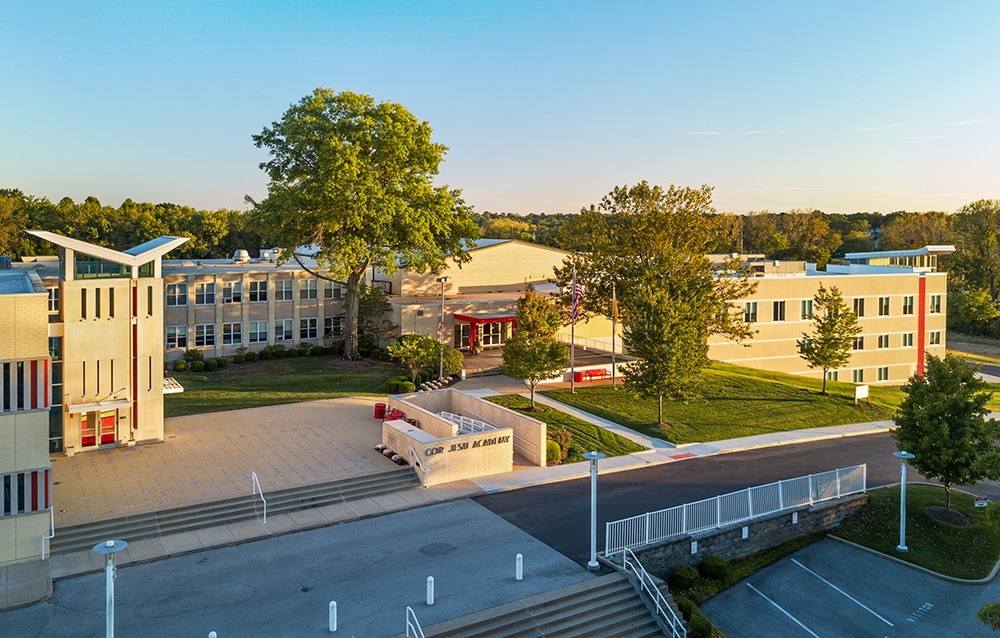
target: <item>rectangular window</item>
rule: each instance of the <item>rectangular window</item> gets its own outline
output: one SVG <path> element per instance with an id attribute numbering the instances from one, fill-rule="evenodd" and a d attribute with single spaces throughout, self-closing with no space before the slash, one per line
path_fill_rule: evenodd
<path id="1" fill-rule="evenodd" d="M 108 288 L 108 315 L 111 319 L 115 317 L 115 288 Z"/>
<path id="2" fill-rule="evenodd" d="M 222 341 L 223 345 L 242 345 L 242 323 L 236 322 L 232 323 L 223 323 L 223 330 Z"/>
<path id="3" fill-rule="evenodd" d="M 300 339 L 316 339 L 318 336 L 318 318 L 302 318 L 300 321 Z"/>
<path id="4" fill-rule="evenodd" d="M 836 381 L 838 380 L 838 371 L 834 370 L 828 370 L 826 374 L 826 378 L 827 380 Z"/>
<path id="5" fill-rule="evenodd" d="M 215 324 L 199 324 L 195 326 L 195 347 L 210 347 L 215 345 Z"/>
<path id="6" fill-rule="evenodd" d="M 864 369 L 857 369 L 852 371 L 852 382 L 857 384 L 864 382 Z"/>
<path id="7" fill-rule="evenodd" d="M 883 335 L 878 335 L 877 348 L 882 349 L 889 348 L 889 337 L 888 333 Z"/>
<path id="8" fill-rule="evenodd" d="M 186 325 L 179 325 L 175 326 L 166 326 L 166 341 L 165 345 L 167 349 L 176 348 L 187 348 L 187 338 L 188 334 Z"/>
<path id="9" fill-rule="evenodd" d="M 324 317 L 324 336 L 341 337 L 343 336 L 344 321 L 344 316 L 338 316 L 334 317 Z"/>
<path id="10" fill-rule="evenodd" d="M 48 312 L 51 314 L 57 314 L 60 310 L 60 288 L 47 288 L 48 296 Z"/>
<path id="11" fill-rule="evenodd" d="M 785 315 L 786 303 L 783 299 L 782 301 L 774 301 L 772 305 L 772 320 L 776 322 L 781 321 L 785 321 Z"/>
<path id="12" fill-rule="evenodd" d="M 886 296 L 879 296 L 878 299 L 878 316 L 889 316 L 890 312 L 889 310 L 890 304 L 890 297 Z"/>
<path id="13" fill-rule="evenodd" d="M 854 350 L 864 350 L 864 336 L 858 336 L 853 339 L 852 348 Z"/>
<path id="14" fill-rule="evenodd" d="M 807 300 L 801 300 L 801 306 L 800 319 L 805 320 L 811 320 L 813 317 L 813 302 L 812 298 Z"/>
<path id="15" fill-rule="evenodd" d="M 87 319 L 87 293 L 86 289 L 81 289 L 81 319 Z"/>
<path id="16" fill-rule="evenodd" d="M 343 287 L 339 282 L 326 281 L 324 283 L 324 298 L 328 300 L 333 299 L 343 299 Z"/>
<path id="17" fill-rule="evenodd" d="M 902 343 L 903 347 L 913 347 L 914 341 L 914 337 L 913 333 L 903 333 L 902 336 Z"/>
<path id="18" fill-rule="evenodd" d="M 179 283 L 175 284 L 168 284 L 166 287 L 166 306 L 170 307 L 175 306 L 186 306 L 188 302 L 187 299 L 187 283 Z"/>
<path id="19" fill-rule="evenodd" d="M 249 298 L 250 302 L 266 302 L 268 299 L 268 290 L 267 281 L 251 281 L 249 284 Z"/>
<path id="20" fill-rule="evenodd" d="M 268 321 L 249 321 L 249 343 L 253 344 L 258 343 L 266 343 L 268 340 Z"/>
<path id="21" fill-rule="evenodd" d="M 318 298 L 318 280 L 314 279 L 302 279 L 299 281 L 300 285 L 300 294 L 299 296 L 300 300 L 314 300 Z"/>
<path id="22" fill-rule="evenodd" d="M 208 283 L 195 283 L 196 292 L 195 294 L 196 300 L 196 305 L 211 305 L 215 304 L 215 284 L 213 281 Z"/>
<path id="23" fill-rule="evenodd" d="M 95 292 L 95 317 L 100 319 L 102 310 L 101 305 L 101 289 L 96 287 Z"/>
<path id="24" fill-rule="evenodd" d="M 153 286 L 146 286 L 147 294 L 147 316 L 153 316 Z"/>
<path id="25" fill-rule="evenodd" d="M 931 314 L 937 314 L 941 313 L 941 302 L 942 296 L 939 294 L 930 295 L 928 312 Z"/>
<path id="26" fill-rule="evenodd" d="M 877 367 L 877 381 L 887 381 L 889 378 L 889 370 L 888 366 Z"/>
<path id="27" fill-rule="evenodd" d="M 293 319 L 275 320 L 275 341 L 293 341 Z"/>
<path id="28" fill-rule="evenodd" d="M 929 337 L 928 344 L 931 345 L 941 345 L 941 331 L 933 331 L 929 333 Z"/>
<path id="29" fill-rule="evenodd" d="M 757 321 L 757 302 L 744 302 L 744 323 L 753 323 Z"/>
<path id="30" fill-rule="evenodd" d="M 242 303 L 242 284 L 241 280 L 236 282 L 227 282 L 223 284 L 222 303 Z"/>
<path id="31" fill-rule="evenodd" d="M 913 295 L 903 296 L 902 303 L 902 315 L 914 315 L 914 299 Z"/>
<path id="32" fill-rule="evenodd" d="M 858 317 L 863 317 L 865 308 L 865 298 L 854 298 L 853 301 L 853 310 L 854 314 Z"/>
<path id="33" fill-rule="evenodd" d="M 275 293 L 276 301 L 293 301 L 293 281 L 290 279 L 281 279 L 275 281 Z"/>

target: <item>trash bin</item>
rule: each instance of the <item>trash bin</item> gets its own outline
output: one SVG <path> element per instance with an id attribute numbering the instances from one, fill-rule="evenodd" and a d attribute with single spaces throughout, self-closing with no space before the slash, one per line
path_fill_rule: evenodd
<path id="1" fill-rule="evenodd" d="M 376 403 L 374 409 L 374 419 L 384 419 L 386 412 L 387 403 Z"/>
<path id="2" fill-rule="evenodd" d="M 574 381 L 577 382 L 583 382 L 584 380 L 584 372 L 580 371 L 574 371 L 573 376 L 574 374 Z"/>

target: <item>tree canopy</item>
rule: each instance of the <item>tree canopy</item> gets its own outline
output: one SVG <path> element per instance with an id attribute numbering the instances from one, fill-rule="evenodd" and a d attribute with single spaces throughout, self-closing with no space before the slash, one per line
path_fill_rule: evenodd
<path id="1" fill-rule="evenodd" d="M 530 290 L 517 302 L 517 322 L 512 337 L 505 342 L 502 352 L 503 358 L 501 369 L 508 376 L 525 380 L 529 385 L 532 411 L 536 409 L 534 400 L 535 388 L 542 380 L 556 376 L 564 370 L 569 361 L 569 351 L 567 346 L 556 339 L 556 334 L 561 326 L 561 314 L 552 301 L 548 298 L 537 295 L 534 291 Z"/>
<path id="2" fill-rule="evenodd" d="M 361 280 L 371 266 L 391 273 L 400 268 L 437 272 L 448 255 L 459 264 L 469 259 L 464 241 L 478 236 L 478 230 L 458 191 L 432 184 L 447 147 L 431 141 L 432 128 L 398 104 L 387 102 L 376 103 L 370 96 L 318 88 L 293 105 L 276 121 L 252 138 L 257 147 L 266 149 L 272 157 L 259 166 L 269 174 L 268 197 L 256 206 L 256 215 L 270 242 L 284 249 L 283 259 L 295 258 L 296 252 L 306 246 L 326 277 L 346 284 L 345 358 L 358 357 L 357 311 Z"/>
<path id="3" fill-rule="evenodd" d="M 415 383 L 417 374 L 423 369 L 437 363 L 441 352 L 441 344 L 429 337 L 417 334 L 407 334 L 401 336 L 386 348 L 393 361 L 397 362 L 410 373 L 411 381 Z"/>
<path id="4" fill-rule="evenodd" d="M 822 394 L 826 394 L 827 371 L 846 365 L 850 360 L 853 340 L 861 331 L 857 317 L 844 301 L 838 288 L 832 287 L 828 290 L 821 284 L 813 300 L 813 333 L 804 334 L 798 345 L 799 354 L 807 363 L 810 368 L 820 368 L 823 372 Z"/>

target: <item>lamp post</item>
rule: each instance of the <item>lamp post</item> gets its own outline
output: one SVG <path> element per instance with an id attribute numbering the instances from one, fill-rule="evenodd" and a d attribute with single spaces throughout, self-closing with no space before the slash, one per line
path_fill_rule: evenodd
<path id="1" fill-rule="evenodd" d="M 591 513 L 590 536 L 591 544 L 590 559 L 587 565 L 589 571 L 596 571 L 600 570 L 600 566 L 596 558 L 597 554 L 596 549 L 597 511 L 597 491 L 598 461 L 606 457 L 603 454 L 595 451 L 591 451 L 582 455 L 590 461 L 591 491 Z"/>
<path id="2" fill-rule="evenodd" d="M 92 551 L 99 554 L 104 554 L 106 558 L 105 568 L 106 582 L 106 638 L 114 638 L 114 582 L 116 578 L 116 571 L 114 554 L 128 547 L 128 542 L 119 540 L 110 540 L 103 543 L 99 543 L 92 548 Z"/>
<path id="3" fill-rule="evenodd" d="M 443 378 L 443 349 L 444 345 L 442 340 L 442 336 L 444 324 L 445 302 L 445 283 L 449 281 L 449 277 L 445 276 L 436 278 L 436 282 L 441 283 L 441 306 L 440 319 L 438 327 L 439 355 L 439 380 Z"/>
<path id="4" fill-rule="evenodd" d="M 898 550 L 903 552 L 908 551 L 905 541 L 905 537 L 906 523 L 905 519 L 906 513 L 906 487 L 907 461 L 915 458 L 914 454 L 903 451 L 898 451 L 893 453 L 894 456 L 900 459 L 901 474 L 900 493 L 900 530 Z"/>

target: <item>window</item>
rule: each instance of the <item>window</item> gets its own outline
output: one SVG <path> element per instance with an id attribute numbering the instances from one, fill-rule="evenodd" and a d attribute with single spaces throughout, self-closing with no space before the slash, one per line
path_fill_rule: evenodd
<path id="1" fill-rule="evenodd" d="M 251 281 L 249 284 L 249 298 L 250 302 L 266 302 L 268 299 L 268 288 L 267 281 Z"/>
<path id="2" fill-rule="evenodd" d="M 941 331 L 933 331 L 929 333 L 929 337 L 928 344 L 931 345 L 941 345 Z"/>
<path id="3" fill-rule="evenodd" d="M 9 474 L 0 475 L 0 484 L 3 494 L 3 503 L 0 512 L 0 518 L 47 510 L 51 507 L 50 497 L 51 491 L 50 469 L 39 469 Z"/>
<path id="4" fill-rule="evenodd" d="M 223 284 L 222 303 L 242 303 L 242 282 L 238 281 L 236 282 L 227 282 Z"/>
<path id="5" fill-rule="evenodd" d="M 177 284 L 168 284 L 166 287 L 166 306 L 170 307 L 175 306 L 187 306 L 187 292 L 188 290 L 187 283 L 179 283 Z"/>
<path id="6" fill-rule="evenodd" d="M 76 252 L 74 262 L 74 279 L 103 278 L 130 278 L 131 274 L 129 267 L 120 264 L 104 260 L 78 252 Z"/>
<path id="7" fill-rule="evenodd" d="M 834 370 L 828 370 L 826 373 L 826 378 L 827 380 L 836 381 L 838 380 L 838 371 Z"/>
<path id="8" fill-rule="evenodd" d="M 324 317 L 324 336 L 341 337 L 343 336 L 344 322 L 344 316 L 338 316 L 336 317 Z"/>
<path id="9" fill-rule="evenodd" d="M 108 315 L 111 319 L 115 317 L 115 288 L 108 288 Z"/>
<path id="10" fill-rule="evenodd" d="M 340 283 L 329 281 L 324 281 L 324 299 L 343 299 L 343 288 Z"/>
<path id="11" fill-rule="evenodd" d="M 857 384 L 858 383 L 864 383 L 864 369 L 857 369 L 852 371 L 852 382 Z"/>
<path id="12" fill-rule="evenodd" d="M 852 348 L 854 350 L 864 350 L 864 336 L 858 336 L 853 339 Z"/>
<path id="13" fill-rule="evenodd" d="M 238 322 L 231 323 L 224 323 L 223 326 L 222 341 L 223 345 L 242 345 L 242 324 Z"/>
<path id="14" fill-rule="evenodd" d="M 166 348 L 187 348 L 187 338 L 188 334 L 186 325 L 179 325 L 175 326 L 166 326 Z"/>
<path id="15" fill-rule="evenodd" d="M 100 288 L 95 288 L 95 317 L 100 319 L 102 311 L 101 297 L 102 297 Z"/>
<path id="16" fill-rule="evenodd" d="M 937 314 L 941 313 L 941 294 L 933 294 L 935 295 L 930 295 L 928 312 L 932 314 Z"/>
<path id="17" fill-rule="evenodd" d="M 87 319 L 87 293 L 86 289 L 81 289 L 81 319 Z"/>
<path id="18" fill-rule="evenodd" d="M 902 315 L 910 315 L 914 314 L 914 299 L 913 295 L 903 296 L 902 303 Z"/>
<path id="19" fill-rule="evenodd" d="M 752 323 L 757 321 L 757 302 L 744 302 L 744 323 Z"/>
<path id="20" fill-rule="evenodd" d="M 153 316 L 153 286 L 146 286 L 147 294 L 147 316 Z"/>
<path id="21" fill-rule="evenodd" d="M 314 339 L 318 337 L 318 319 L 314 317 L 315 318 L 304 318 L 300 319 L 300 339 Z"/>
<path id="22" fill-rule="evenodd" d="M 914 336 L 913 333 L 903 333 L 902 336 L 902 347 L 913 347 L 914 340 L 913 339 Z"/>
<path id="23" fill-rule="evenodd" d="M 48 312 L 52 314 L 57 314 L 60 310 L 60 288 L 47 288 L 48 296 Z"/>
<path id="24" fill-rule="evenodd" d="M 280 280 L 276 280 L 275 285 L 275 293 L 276 301 L 293 301 L 293 281 L 289 279 L 282 279 Z"/>
<path id="25" fill-rule="evenodd" d="M 215 304 L 215 282 L 210 282 L 208 283 L 195 283 L 195 289 L 196 305 L 211 305 Z"/>
<path id="26" fill-rule="evenodd" d="M 314 300 L 318 298 L 318 280 L 314 279 L 302 279 L 299 281 L 300 285 L 300 292 L 299 296 L 300 300 Z"/>
<path id="27" fill-rule="evenodd" d="M 807 300 L 801 300 L 801 307 L 800 318 L 803 320 L 808 320 L 813 318 L 813 302 L 812 298 Z"/>
<path id="28" fill-rule="evenodd" d="M 877 367 L 877 381 L 887 381 L 889 378 L 889 370 L 888 366 Z"/>
<path id="29" fill-rule="evenodd" d="M 249 321 L 249 343 L 266 343 L 268 339 L 268 321 Z"/>
<path id="30" fill-rule="evenodd" d="M 293 319 L 275 320 L 275 341 L 289 341 L 293 340 Z"/>
<path id="31" fill-rule="evenodd" d="M 864 317 L 865 302 L 864 298 L 855 298 L 853 301 L 853 311 L 857 317 Z"/>
<path id="32" fill-rule="evenodd" d="M 778 321 L 785 321 L 785 316 L 786 302 L 782 300 L 783 301 L 774 301 L 772 305 L 772 320 L 777 322 Z"/>
<path id="33" fill-rule="evenodd" d="M 215 345 L 215 324 L 199 324 L 195 326 L 195 347 L 209 347 Z"/>
<path id="34" fill-rule="evenodd" d="M 877 348 L 882 349 L 889 348 L 889 334 L 884 334 L 882 335 L 878 335 Z"/>
<path id="35" fill-rule="evenodd" d="M 889 309 L 890 305 L 890 297 L 886 296 L 878 297 L 878 316 L 888 316 L 890 313 Z"/>

